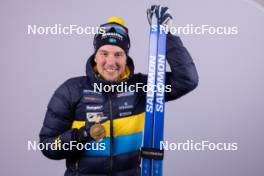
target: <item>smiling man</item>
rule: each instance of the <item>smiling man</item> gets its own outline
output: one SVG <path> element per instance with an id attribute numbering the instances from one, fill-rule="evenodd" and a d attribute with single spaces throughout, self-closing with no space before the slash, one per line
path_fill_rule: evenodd
<path id="1" fill-rule="evenodd" d="M 95 56 L 96 68 L 99 74 L 103 79 L 111 81 L 118 81 L 120 75 L 125 71 L 126 61 L 126 55 L 123 49 L 117 46 L 111 45 L 105 45 L 99 48 Z"/>
<path id="2" fill-rule="evenodd" d="M 146 98 L 146 93 L 142 90 L 135 92 L 102 92 L 94 91 L 94 84 L 111 85 L 119 85 L 123 83 L 127 85 L 135 85 L 138 83 L 147 84 L 147 75 L 139 73 L 134 73 L 134 66 L 132 58 L 129 56 L 130 40 L 128 31 L 122 19 L 115 17 L 111 17 L 106 24 L 100 25 L 105 29 L 105 33 L 95 35 L 93 44 L 95 49 L 94 54 L 88 59 L 86 67 L 86 76 L 69 79 L 57 89 L 49 102 L 44 122 L 40 134 L 40 142 L 48 146 L 42 151 L 45 156 L 52 159 L 66 159 L 66 163 L 67 169 L 64 175 L 69 176 L 77 175 L 82 176 L 92 176 L 96 175 L 104 176 L 108 175 L 117 176 L 136 176 L 140 175 L 140 150 L 142 142 L 142 136 L 144 125 L 144 117 Z M 190 55 L 178 37 L 168 34 L 167 41 L 166 58 L 171 68 L 171 72 L 166 72 L 166 85 L 171 85 L 171 91 L 165 94 L 166 101 L 174 100 L 184 95 L 194 89 L 198 83 L 198 77 L 195 66 Z M 168 8 L 164 7 L 153 6 L 151 11 L 148 11 L 148 17 L 156 13 L 161 24 L 168 24 L 172 18 L 169 13 Z"/>

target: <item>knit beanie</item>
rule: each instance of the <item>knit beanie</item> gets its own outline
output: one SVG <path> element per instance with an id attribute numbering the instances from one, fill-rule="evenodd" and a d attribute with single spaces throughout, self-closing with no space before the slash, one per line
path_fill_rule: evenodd
<path id="1" fill-rule="evenodd" d="M 94 36 L 94 40 L 93 45 L 94 43 L 95 53 L 96 53 L 99 48 L 104 45 L 113 45 L 117 46 L 121 48 L 125 51 L 126 55 L 128 55 L 128 53 L 130 46 L 130 39 L 128 34 L 128 30 L 124 25 L 124 20 L 118 17 L 115 16 L 110 18 L 107 21 L 107 23 L 101 25 L 100 28 L 104 31 L 103 33 L 99 33 Z"/>

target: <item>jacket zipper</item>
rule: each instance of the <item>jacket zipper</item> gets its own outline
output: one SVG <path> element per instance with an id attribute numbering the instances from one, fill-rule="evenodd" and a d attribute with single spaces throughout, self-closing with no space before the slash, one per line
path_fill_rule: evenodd
<path id="1" fill-rule="evenodd" d="M 112 104 L 110 95 L 108 95 L 109 99 L 109 103 L 110 117 L 110 175 L 112 174 L 113 160 L 113 119 Z"/>
<path id="2" fill-rule="evenodd" d="M 80 175 L 79 174 L 78 172 L 79 168 L 79 165 L 77 160 L 75 163 L 76 176 Z"/>

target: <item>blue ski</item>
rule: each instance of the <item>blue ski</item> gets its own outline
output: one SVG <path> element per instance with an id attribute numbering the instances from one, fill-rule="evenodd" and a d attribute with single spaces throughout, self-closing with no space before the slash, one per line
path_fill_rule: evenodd
<path id="1" fill-rule="evenodd" d="M 153 132 L 154 114 L 155 88 L 154 90 L 156 75 L 156 60 L 157 52 L 158 38 L 157 19 L 155 15 L 153 15 L 152 20 L 152 25 L 150 29 L 150 35 L 149 44 L 150 42 L 149 49 L 149 53 L 148 74 L 148 81 L 147 79 L 148 88 L 152 89 L 147 91 L 146 100 L 145 121 L 144 136 L 144 140 L 143 147 L 146 148 L 152 148 L 153 142 Z M 152 169 L 152 160 L 148 158 L 143 157 L 142 166 L 142 176 L 149 176 L 153 173 L 151 173 Z"/>
<path id="2" fill-rule="evenodd" d="M 166 35 L 164 30 L 158 25 L 157 18 L 154 14 L 152 20 L 152 24 L 150 34 L 149 64 L 148 73 L 148 87 L 153 88 L 147 92 L 146 99 L 146 112 L 145 119 L 144 140 L 143 147 L 141 152 L 143 160 L 142 165 L 142 176 L 162 176 L 162 168 L 163 150 L 160 150 L 160 142 L 163 141 L 164 115 L 165 102 L 164 97 L 165 85 L 166 63 L 165 55 L 166 53 Z"/>
<path id="3" fill-rule="evenodd" d="M 153 140 L 154 145 L 153 148 L 158 150 L 162 150 L 163 151 L 164 150 L 160 148 L 160 142 L 163 141 L 164 131 L 164 120 L 165 102 L 165 98 L 164 94 L 165 90 L 165 86 L 166 66 L 166 34 L 162 27 L 160 26 L 159 25 L 160 31 L 159 29 L 158 46 L 157 60 L 156 71 L 156 85 L 157 87 L 155 99 L 155 103 L 154 122 L 154 142 Z M 153 162 L 153 176 L 162 176 L 162 160 L 156 160 L 156 158 Z"/>

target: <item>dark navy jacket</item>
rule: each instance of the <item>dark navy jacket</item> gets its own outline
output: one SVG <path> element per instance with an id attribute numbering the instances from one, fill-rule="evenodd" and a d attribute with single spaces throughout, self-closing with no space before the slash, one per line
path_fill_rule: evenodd
<path id="1" fill-rule="evenodd" d="M 77 129 L 83 126 L 88 118 L 96 114 L 103 116 L 101 123 L 106 128 L 106 137 L 97 143 L 93 141 L 87 141 L 88 150 L 77 150 L 77 147 L 73 147 L 72 150 L 65 150 L 57 148 L 54 150 L 50 147 L 42 151 L 45 156 L 52 159 L 66 159 L 67 169 L 64 175 L 71 176 L 76 175 L 83 176 L 100 175 L 125 176 L 137 176 L 140 172 L 140 157 L 139 152 L 142 141 L 142 134 L 144 126 L 144 117 L 146 96 L 143 91 L 135 92 L 102 92 L 94 91 L 94 83 L 101 83 L 104 85 L 118 85 L 125 82 L 128 85 L 134 85 L 140 83 L 146 85 L 148 76 L 140 73 L 134 75 L 134 67 L 132 59 L 128 56 L 127 65 L 130 72 L 124 80 L 117 82 L 110 82 L 102 80 L 98 77 L 94 70 L 94 54 L 87 60 L 86 71 L 87 76 L 69 79 L 57 89 L 49 102 L 43 126 L 40 132 L 40 142 L 46 144 L 51 143 L 57 146 L 70 143 L 70 141 L 75 141 L 75 136 Z M 169 34 L 167 37 L 167 48 L 166 57 L 172 71 L 166 73 L 166 85 L 171 85 L 172 91 L 165 94 L 165 101 L 174 100 L 184 95 L 194 89 L 198 83 L 198 75 L 194 64 L 191 57 L 179 38 Z"/>

